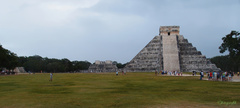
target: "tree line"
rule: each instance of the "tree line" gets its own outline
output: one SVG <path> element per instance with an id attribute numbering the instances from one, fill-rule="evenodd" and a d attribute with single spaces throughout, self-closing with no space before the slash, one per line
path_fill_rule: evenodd
<path id="1" fill-rule="evenodd" d="M 24 67 L 26 71 L 37 72 L 72 72 L 76 71 L 87 70 L 91 63 L 87 61 L 71 61 L 65 58 L 63 59 L 48 58 L 46 57 L 44 58 L 38 55 L 33 55 L 35 56 L 23 57 L 18 57 L 18 61 L 19 65 L 20 66 Z"/>
<path id="2" fill-rule="evenodd" d="M 3 48 L 1 44 L 0 47 L 0 71 L 4 68 L 9 69 L 7 70 L 12 70 L 16 67 L 24 67 L 27 72 L 29 71 L 32 72 L 78 72 L 82 70 L 87 70 L 91 64 L 90 62 L 86 61 L 71 61 L 66 58 L 62 59 L 48 58 L 46 57 L 44 58 L 38 55 L 30 56 L 29 57 L 23 56 L 18 57 L 15 53 L 12 52 L 7 49 Z M 123 68 L 126 64 L 119 63 L 116 61 L 112 62 L 119 68 Z"/>
<path id="3" fill-rule="evenodd" d="M 234 72 L 238 71 L 236 68 L 236 66 L 233 66 L 231 63 L 231 61 L 229 55 L 226 55 L 222 56 L 216 56 L 212 58 L 210 58 L 210 61 L 215 64 L 219 69 L 220 67 L 222 71 L 236 71 Z"/>
<path id="4" fill-rule="evenodd" d="M 1 68 L 14 69 L 18 64 L 17 59 L 17 55 L 14 53 L 2 47 L 2 45 L 0 45 L 0 70 Z"/>
<path id="5" fill-rule="evenodd" d="M 0 71 L 4 69 L 5 68 L 9 70 L 13 70 L 16 67 L 24 67 L 26 71 L 37 72 L 72 72 L 76 71 L 87 70 L 91 63 L 87 61 L 71 61 L 65 58 L 63 59 L 48 58 L 46 57 L 44 58 L 38 55 L 31 56 L 27 57 L 23 57 L 23 56 L 18 57 L 17 54 L 16 54 L 12 52 L 7 49 L 3 48 L 1 44 L 0 47 Z"/>

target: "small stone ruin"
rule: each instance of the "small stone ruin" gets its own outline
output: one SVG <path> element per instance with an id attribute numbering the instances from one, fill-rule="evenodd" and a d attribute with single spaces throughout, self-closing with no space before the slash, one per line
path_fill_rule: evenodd
<path id="1" fill-rule="evenodd" d="M 93 73 L 102 72 L 116 72 L 118 69 L 115 63 L 114 65 L 113 62 L 109 60 L 105 61 L 97 61 L 99 60 L 95 61 L 95 63 L 91 64 L 88 69 L 89 72 L 95 72 Z"/>

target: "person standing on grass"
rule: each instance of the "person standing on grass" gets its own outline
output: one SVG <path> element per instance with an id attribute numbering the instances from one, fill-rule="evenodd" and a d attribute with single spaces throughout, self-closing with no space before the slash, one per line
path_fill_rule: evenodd
<path id="1" fill-rule="evenodd" d="M 209 71 L 206 71 L 206 78 L 209 79 Z"/>
<path id="2" fill-rule="evenodd" d="M 217 81 L 218 81 L 220 77 L 220 73 L 218 71 L 217 73 Z"/>
<path id="3" fill-rule="evenodd" d="M 239 76 L 239 72 L 237 72 L 237 76 Z"/>
<path id="4" fill-rule="evenodd" d="M 209 80 L 212 79 L 213 73 L 212 75 L 212 71 L 211 73 L 210 71 Z"/>
<path id="5" fill-rule="evenodd" d="M 232 76 L 231 77 L 231 73 L 229 73 L 228 76 L 228 81 L 230 81 Z"/>
<path id="6" fill-rule="evenodd" d="M 222 74 L 222 80 L 225 80 L 225 75 L 226 75 L 224 71 Z"/>
<path id="7" fill-rule="evenodd" d="M 203 74 L 202 70 L 200 73 L 200 80 L 202 80 Z"/>
<path id="8" fill-rule="evenodd" d="M 228 72 L 226 72 L 225 76 L 226 78 L 226 82 L 228 79 L 228 74 L 229 76 Z"/>
<path id="9" fill-rule="evenodd" d="M 50 80 L 48 81 L 52 81 L 53 75 L 54 74 L 50 73 Z"/>
<path id="10" fill-rule="evenodd" d="M 116 71 L 116 76 L 118 76 L 118 71 Z"/>
<path id="11" fill-rule="evenodd" d="M 215 80 L 215 72 L 213 70 L 213 78 L 211 79 Z"/>
<path id="12" fill-rule="evenodd" d="M 217 80 L 217 72 L 215 72 L 215 80 Z"/>
<path id="13" fill-rule="evenodd" d="M 155 76 L 157 76 L 157 70 L 155 70 Z"/>

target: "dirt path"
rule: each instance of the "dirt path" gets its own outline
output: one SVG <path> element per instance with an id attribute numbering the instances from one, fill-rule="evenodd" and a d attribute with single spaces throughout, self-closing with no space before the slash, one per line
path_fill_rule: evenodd
<path id="1" fill-rule="evenodd" d="M 233 79 L 231 80 L 229 80 L 229 82 L 240 82 L 240 76 L 235 76 L 231 78 Z M 203 80 L 209 80 L 207 77 L 204 77 Z M 212 80 L 210 78 L 210 81 L 214 81 Z M 221 79 L 217 80 L 220 81 L 221 81 Z M 226 78 L 227 80 L 228 81 L 228 78 Z"/>
<path id="2" fill-rule="evenodd" d="M 235 75 L 232 79 L 232 80 L 229 81 L 231 82 L 240 82 L 240 76 Z M 177 76 L 175 77 L 180 76 L 182 76 L 180 75 L 175 75 L 171 74 L 173 75 L 170 75 L 166 74 L 168 75 L 165 74 L 160 76 Z M 184 76 L 192 76 L 192 74 L 182 74 L 183 77 Z M 203 80 L 208 80 L 207 75 L 204 75 Z M 197 76 L 200 78 L 200 75 L 194 75 Z M 220 81 L 222 80 L 217 80 Z M 212 79 L 211 81 L 213 81 Z M 160 74 L 159 73 L 159 75 L 160 75 Z"/>

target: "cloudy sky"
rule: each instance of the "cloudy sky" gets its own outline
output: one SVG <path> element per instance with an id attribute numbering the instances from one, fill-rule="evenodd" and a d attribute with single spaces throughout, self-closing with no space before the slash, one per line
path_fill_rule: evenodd
<path id="1" fill-rule="evenodd" d="M 204 55 L 209 58 L 220 55 L 218 48 L 222 42 L 221 38 L 227 34 L 232 30 L 240 31 L 240 16 L 239 12 L 240 8 L 240 0 L 0 0 L 0 44 L 5 48 L 15 53 L 19 56 L 26 56 L 39 55 L 43 57 L 56 58 L 60 59 L 67 58 L 72 61 L 77 60 L 81 61 L 86 60 L 93 62 L 96 60 L 111 60 L 123 63 L 129 62 L 154 36 L 159 35 L 159 26 L 176 25 L 180 26 L 180 34 L 186 38 Z"/>

